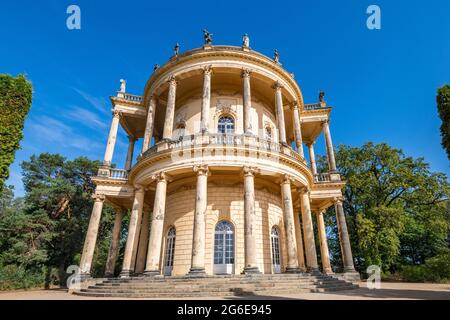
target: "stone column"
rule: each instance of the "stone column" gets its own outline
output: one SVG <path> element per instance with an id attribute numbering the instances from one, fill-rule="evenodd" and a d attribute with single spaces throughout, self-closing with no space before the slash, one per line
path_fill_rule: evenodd
<path id="1" fill-rule="evenodd" d="M 315 157 L 314 146 L 314 142 L 312 142 L 308 144 L 309 153 L 310 159 L 310 164 L 313 175 L 315 176 L 319 173 L 317 173 L 317 169 Z"/>
<path id="2" fill-rule="evenodd" d="M 141 186 L 135 186 L 135 194 L 129 222 L 128 234 L 123 262 L 122 270 L 119 277 L 129 277 L 134 270 L 135 256 L 136 254 L 139 237 L 140 226 L 142 218 L 142 213 L 144 201 L 144 188 Z"/>
<path id="3" fill-rule="evenodd" d="M 128 150 L 127 155 L 125 166 L 125 170 L 130 170 L 132 165 L 133 151 L 134 153 L 134 147 L 136 139 L 132 136 L 128 136 L 129 142 Z"/>
<path id="4" fill-rule="evenodd" d="M 144 275 L 149 276 L 160 275 L 160 259 L 162 244 L 163 229 L 164 225 L 165 208 L 168 177 L 163 171 L 151 177 L 156 181 L 156 189 L 151 225 L 151 229 L 148 246 L 146 266 L 144 273 Z"/>
<path id="5" fill-rule="evenodd" d="M 172 139 L 173 127 L 175 110 L 176 92 L 177 82 L 175 79 L 175 77 L 171 76 L 168 81 L 169 83 L 169 89 L 167 102 L 166 113 L 164 124 L 163 135 L 163 139 Z"/>
<path id="6" fill-rule="evenodd" d="M 197 180 L 196 199 L 194 219 L 192 252 L 191 263 L 191 267 L 189 273 L 192 276 L 205 276 L 205 253 L 206 231 L 206 223 L 205 218 L 207 206 L 207 186 L 208 166 L 205 165 L 201 166 L 196 166 L 192 169 L 197 173 Z"/>
<path id="7" fill-rule="evenodd" d="M 328 158 L 330 172 L 337 172 L 335 158 L 333 146 L 330 132 L 329 128 L 329 124 L 328 120 L 323 122 L 323 130 L 324 136 L 326 143 Z"/>
<path id="8" fill-rule="evenodd" d="M 283 104 L 282 95 L 282 90 L 283 86 L 277 81 L 274 85 L 273 87 L 275 90 L 275 102 L 276 112 L 278 123 L 279 137 L 279 141 L 280 143 L 285 145 L 287 144 L 286 135 L 284 116 Z"/>
<path id="9" fill-rule="evenodd" d="M 203 93 L 202 97 L 201 114 L 201 129 L 200 127 L 201 132 L 208 132 L 209 126 L 209 113 L 210 109 L 211 89 L 211 78 L 212 68 L 211 66 L 207 66 L 203 68 L 204 72 Z"/>
<path id="10" fill-rule="evenodd" d="M 297 254 L 299 263 L 299 267 L 302 272 L 306 271 L 306 268 L 304 254 L 304 249 L 302 236 L 301 229 L 300 217 L 299 212 L 301 210 L 295 209 L 294 212 L 294 219 L 295 229 L 297 250 Z"/>
<path id="11" fill-rule="evenodd" d="M 300 121 L 299 112 L 297 101 L 294 101 L 292 110 L 293 112 L 293 122 L 295 137 L 296 146 L 297 150 L 300 156 L 304 157 L 303 145 L 301 131 L 301 125 Z"/>
<path id="12" fill-rule="evenodd" d="M 143 273 L 145 268 L 149 237 L 150 217 L 150 211 L 147 207 L 144 211 L 142 221 L 138 247 L 135 268 L 135 273 L 139 274 Z"/>
<path id="13" fill-rule="evenodd" d="M 317 272 L 318 268 L 317 257 L 315 243 L 313 226 L 311 214 L 310 203 L 310 197 L 305 187 L 301 192 L 302 219 L 303 225 L 304 236 L 306 259 L 306 263 L 308 272 Z"/>
<path id="14" fill-rule="evenodd" d="M 101 216 L 103 205 L 105 199 L 105 195 L 93 195 L 94 203 L 87 232 L 84 245 L 80 263 L 80 273 L 82 277 L 90 277 L 91 266 L 96 243 Z"/>
<path id="15" fill-rule="evenodd" d="M 254 174 L 256 173 L 256 169 L 251 167 L 243 167 L 244 175 L 244 226 L 245 260 L 245 266 L 243 272 L 245 274 L 251 274 L 260 273 L 259 269 L 257 265 L 256 256 L 256 227 L 255 222 L 256 218 L 255 205 L 254 178 Z"/>
<path id="16" fill-rule="evenodd" d="M 120 241 L 120 237 L 123 217 L 126 212 L 121 208 L 116 209 L 115 220 L 113 229 L 111 242 L 108 254 L 105 270 L 105 277 L 114 277 L 115 267 L 116 261 L 119 253 Z"/>
<path id="17" fill-rule="evenodd" d="M 316 213 L 317 219 L 317 224 L 318 232 L 320 243 L 321 257 L 323 270 L 323 273 L 327 274 L 331 274 L 333 273 L 330 262 L 329 251 L 328 247 L 327 240 L 325 225 L 323 215 L 323 211 L 320 211 Z"/>
<path id="18" fill-rule="evenodd" d="M 286 273 L 296 273 L 300 272 L 299 267 L 297 253 L 295 231 L 295 226 L 293 208 L 291 189 L 291 178 L 287 175 L 283 177 L 281 185 L 281 191 L 283 199 L 284 210 L 283 211 L 283 216 L 287 246 L 287 255 L 288 259 L 286 269 Z"/>
<path id="19" fill-rule="evenodd" d="M 118 128 L 121 114 L 119 111 L 115 110 L 113 113 L 113 117 L 112 121 L 108 138 L 107 146 L 105 151 L 103 165 L 107 166 L 111 166 L 112 159 L 117 137 Z"/>
<path id="20" fill-rule="evenodd" d="M 243 102 L 244 124 L 244 133 L 251 133 L 252 128 L 251 125 L 251 94 L 250 77 L 251 73 L 249 69 L 246 69 L 242 71 L 243 86 Z"/>
<path id="21" fill-rule="evenodd" d="M 156 109 L 156 100 L 154 95 L 153 94 L 150 98 L 150 102 L 149 103 L 145 130 L 143 140 L 142 150 L 141 153 L 144 153 L 151 146 L 153 131 L 154 125 L 154 121 Z"/>
<path id="22" fill-rule="evenodd" d="M 344 272 L 356 273 L 354 267 L 349 236 L 343 207 L 342 200 L 338 199 L 335 202 L 335 209 L 339 235 L 341 247 Z"/>

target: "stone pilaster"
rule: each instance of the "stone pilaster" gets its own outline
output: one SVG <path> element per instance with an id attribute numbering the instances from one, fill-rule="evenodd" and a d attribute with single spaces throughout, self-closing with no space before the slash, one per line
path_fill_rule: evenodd
<path id="1" fill-rule="evenodd" d="M 119 252 L 120 242 L 120 237 L 123 217 L 125 213 L 125 210 L 121 208 L 117 208 L 115 215 L 115 220 L 112 233 L 112 237 L 107 259 L 105 270 L 105 277 L 113 277 L 115 270 L 115 266 Z"/>
<path id="2" fill-rule="evenodd" d="M 332 274 L 333 272 L 331 266 L 329 254 L 325 225 L 323 215 L 323 211 L 318 211 L 316 215 L 317 219 L 317 225 L 320 244 L 321 256 L 322 263 L 323 273 L 328 274 Z"/>
<path id="3" fill-rule="evenodd" d="M 141 153 L 144 153 L 150 146 L 152 142 L 153 131 L 154 125 L 154 121 L 156 109 L 156 100 L 155 96 L 151 95 L 150 100 L 147 112 L 147 117 L 145 130 L 143 140 L 142 150 Z"/>
<path id="4" fill-rule="evenodd" d="M 169 85 L 168 97 L 167 101 L 166 114 L 164 124 L 163 135 L 163 139 L 172 139 L 173 128 L 175 109 L 176 94 L 177 82 L 175 78 L 176 77 L 171 76 L 168 81 Z"/>
<path id="5" fill-rule="evenodd" d="M 317 171 L 316 161 L 315 157 L 314 146 L 314 142 L 312 142 L 308 144 L 309 154 L 310 160 L 310 164 L 311 170 L 314 176 L 315 176 L 318 174 Z"/>
<path id="6" fill-rule="evenodd" d="M 255 172 L 256 174 L 256 169 L 251 167 L 243 167 L 244 177 L 244 230 L 245 252 L 245 266 L 243 272 L 245 274 L 251 274 L 260 273 L 259 269 L 257 265 L 256 256 L 256 228 L 255 223 L 256 219 L 255 204 L 254 177 Z"/>
<path id="7" fill-rule="evenodd" d="M 299 214 L 300 210 L 296 209 L 294 211 L 295 235 L 296 233 L 296 235 L 297 256 L 298 256 L 299 267 L 302 272 L 305 272 L 306 270 L 303 241 L 301 229 L 300 216 Z"/>
<path id="8" fill-rule="evenodd" d="M 285 175 L 281 184 L 281 192 L 283 200 L 283 216 L 287 246 L 287 261 L 286 272 L 291 273 L 296 273 L 300 272 L 298 261 L 296 243 L 295 230 L 295 226 L 293 208 L 291 189 L 291 177 Z"/>
<path id="9" fill-rule="evenodd" d="M 275 90 L 275 106 L 278 124 L 279 136 L 279 142 L 282 144 L 286 145 L 287 143 L 285 126 L 284 115 L 283 103 L 282 96 L 282 90 L 283 86 L 277 81 L 274 85 L 273 87 Z"/>
<path id="10" fill-rule="evenodd" d="M 337 172 L 335 158 L 333 146 L 330 132 L 329 127 L 329 121 L 327 120 L 322 123 L 324 136 L 327 150 L 329 167 L 330 172 Z"/>
<path id="11" fill-rule="evenodd" d="M 148 245 L 149 238 L 150 216 L 150 212 L 149 208 L 145 208 L 143 214 L 140 234 L 136 260 L 135 267 L 135 273 L 140 274 L 144 272 L 146 261 Z"/>
<path id="12" fill-rule="evenodd" d="M 251 71 L 247 69 L 246 69 L 242 71 L 243 87 L 243 101 L 244 123 L 244 133 L 251 133 L 252 128 L 251 127 L 251 90 L 250 81 Z"/>
<path id="13" fill-rule="evenodd" d="M 153 212 L 151 222 L 151 228 L 147 253 L 146 267 L 143 275 L 151 276 L 158 275 L 160 274 L 160 259 L 162 244 L 162 240 L 164 223 L 166 200 L 166 194 L 168 179 L 167 173 L 161 172 L 152 176 L 152 179 L 156 181 L 156 188 Z"/>
<path id="14" fill-rule="evenodd" d="M 210 109 L 211 91 L 211 78 L 212 68 L 210 65 L 203 68 L 204 74 L 203 90 L 201 110 L 201 132 L 208 132 L 209 130 L 209 113 Z"/>
<path id="15" fill-rule="evenodd" d="M 125 249 L 122 270 L 119 277 L 129 277 L 134 270 L 135 259 L 139 238 L 140 228 L 142 217 L 142 213 L 144 201 L 144 195 L 145 191 L 142 186 L 135 186 L 135 194 L 130 217 L 127 240 Z"/>
<path id="16" fill-rule="evenodd" d="M 80 263 L 80 272 L 81 276 L 86 277 L 90 277 L 91 266 L 96 243 L 101 216 L 103 205 L 105 199 L 105 195 L 93 195 L 94 203 L 87 232 L 84 245 Z"/>
<path id="17" fill-rule="evenodd" d="M 206 234 L 206 223 L 205 219 L 207 206 L 207 186 L 208 168 L 205 164 L 204 166 L 196 166 L 192 169 L 197 173 L 197 180 L 196 199 L 194 219 L 193 238 L 191 266 L 189 273 L 192 276 L 205 276 L 205 256 Z"/>
<path id="18" fill-rule="evenodd" d="M 304 157 L 303 145 L 301 131 L 301 125 L 298 106 L 297 101 L 294 101 L 292 106 L 293 116 L 293 122 L 295 138 L 296 145 L 297 151 L 301 157 Z"/>
<path id="19" fill-rule="evenodd" d="M 337 222 L 339 235 L 341 247 L 344 272 L 352 273 L 356 273 L 354 266 L 351 248 L 350 242 L 345 216 L 342 200 L 336 198 L 335 203 L 336 218 Z"/>
<path id="20" fill-rule="evenodd" d="M 318 270 L 317 256 L 315 243 L 313 226 L 311 214 L 310 203 L 310 199 L 308 191 L 305 187 L 300 191 L 301 199 L 302 217 L 304 236 L 306 259 L 307 270 L 310 272 L 317 272 Z"/>
<path id="21" fill-rule="evenodd" d="M 121 113 L 119 111 L 115 110 L 114 110 L 113 114 L 113 118 L 111 124 L 110 130 L 108 138 L 106 150 L 105 151 L 103 165 L 106 166 L 111 166 L 114 150 L 117 138 L 118 127 L 119 125 Z"/>
<path id="22" fill-rule="evenodd" d="M 132 160 L 134 151 L 134 147 L 136 139 L 132 136 L 128 136 L 129 142 L 127 156 L 125 166 L 125 170 L 130 170 L 132 165 Z"/>

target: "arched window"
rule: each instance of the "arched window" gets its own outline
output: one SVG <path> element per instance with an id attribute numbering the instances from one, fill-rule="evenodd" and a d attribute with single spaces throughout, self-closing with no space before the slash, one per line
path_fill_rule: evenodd
<path id="1" fill-rule="evenodd" d="M 222 221 L 217 224 L 215 229 L 214 244 L 214 274 L 229 274 L 233 273 L 234 263 L 234 228 L 232 224 L 227 221 Z"/>
<path id="2" fill-rule="evenodd" d="M 177 138 L 181 140 L 181 138 L 182 140 L 185 134 L 185 123 L 183 122 L 179 122 L 176 126 L 176 134 Z"/>
<path id="3" fill-rule="evenodd" d="M 280 235 L 277 227 L 273 226 L 271 232 L 272 256 L 272 260 L 273 272 L 276 273 L 281 273 L 281 268 L 280 247 Z"/>
<path id="4" fill-rule="evenodd" d="M 174 252 L 175 247 L 176 231 L 175 227 L 171 227 L 168 232 L 167 234 L 166 243 L 165 253 L 164 274 L 166 276 L 170 276 L 172 273 L 173 268 Z"/>
<path id="5" fill-rule="evenodd" d="M 221 116 L 218 121 L 218 133 L 226 134 L 230 134 L 234 133 L 235 128 L 234 119 L 230 116 Z"/>

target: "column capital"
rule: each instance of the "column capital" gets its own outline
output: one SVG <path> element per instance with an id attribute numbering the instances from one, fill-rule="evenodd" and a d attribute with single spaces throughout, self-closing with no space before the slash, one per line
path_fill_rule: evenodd
<path id="1" fill-rule="evenodd" d="M 93 194 L 92 196 L 92 200 L 93 198 L 95 202 L 104 202 L 106 198 L 104 194 Z"/>
<path id="2" fill-rule="evenodd" d="M 241 73 L 241 77 L 244 78 L 248 78 L 250 77 L 252 72 L 251 69 L 245 68 L 243 68 Z"/>
<path id="3" fill-rule="evenodd" d="M 151 176 L 151 179 L 156 181 L 157 182 L 164 181 L 168 182 L 172 181 L 172 178 L 165 172 L 161 171 L 161 172 L 156 173 Z"/>
<path id="4" fill-rule="evenodd" d="M 335 204 L 342 204 L 343 202 L 343 198 L 341 197 L 334 197 L 333 200 Z"/>
<path id="5" fill-rule="evenodd" d="M 325 120 L 321 120 L 321 125 L 323 126 L 325 124 L 329 124 L 330 120 L 328 119 L 323 119 Z"/>
<path id="6" fill-rule="evenodd" d="M 193 167 L 193 171 L 199 176 L 208 175 L 210 174 L 209 170 L 208 165 L 197 165 Z"/>
<path id="7" fill-rule="evenodd" d="M 202 69 L 205 75 L 211 75 L 212 71 L 213 71 L 212 66 L 213 65 L 206 65 L 202 67 Z"/>
<path id="8" fill-rule="evenodd" d="M 281 185 L 286 184 L 291 184 L 294 180 L 294 179 L 291 175 L 285 174 L 283 175 L 282 175 L 281 179 L 281 183 L 280 183 Z"/>
<path id="9" fill-rule="evenodd" d="M 178 82 L 175 76 L 173 75 L 171 75 L 167 80 L 167 82 L 170 84 L 168 85 L 175 86 L 179 83 Z"/>
<path id="10" fill-rule="evenodd" d="M 300 194 L 310 193 L 309 192 L 311 191 L 309 187 L 307 186 L 303 186 L 298 188 L 297 189 Z"/>
<path id="11" fill-rule="evenodd" d="M 291 109 L 295 111 L 296 110 L 298 110 L 298 102 L 299 101 L 295 100 L 291 102 L 290 105 Z"/>
<path id="12" fill-rule="evenodd" d="M 116 118 L 120 118 L 122 114 L 122 112 L 118 110 L 114 109 L 112 112 L 113 117 Z"/>
<path id="13" fill-rule="evenodd" d="M 138 139 L 132 135 L 128 135 L 129 142 L 134 142 Z"/>
<path id="14" fill-rule="evenodd" d="M 136 184 L 135 186 L 134 184 L 135 193 L 141 193 L 145 192 L 145 190 L 144 186 L 140 185 L 141 184 Z"/>
<path id="15" fill-rule="evenodd" d="M 273 89 L 278 90 L 280 90 L 285 87 L 278 81 L 276 81 L 272 86 Z"/>
<path id="16" fill-rule="evenodd" d="M 258 173 L 259 173 L 260 170 L 258 168 L 249 166 L 244 166 L 242 170 L 244 176 L 253 176 Z"/>

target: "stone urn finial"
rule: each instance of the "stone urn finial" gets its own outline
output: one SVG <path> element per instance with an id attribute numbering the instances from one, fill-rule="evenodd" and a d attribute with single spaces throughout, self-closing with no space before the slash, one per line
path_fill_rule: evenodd
<path id="1" fill-rule="evenodd" d="M 122 79 L 120 79 L 120 91 L 121 93 L 125 93 L 126 91 L 126 80 Z"/>

